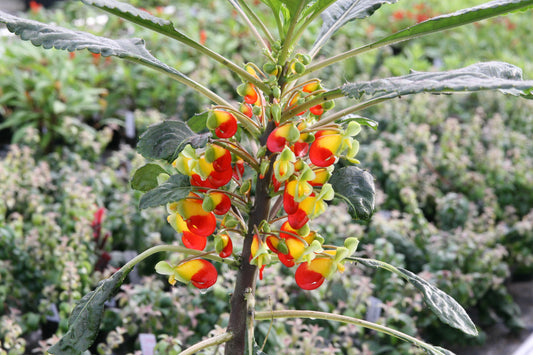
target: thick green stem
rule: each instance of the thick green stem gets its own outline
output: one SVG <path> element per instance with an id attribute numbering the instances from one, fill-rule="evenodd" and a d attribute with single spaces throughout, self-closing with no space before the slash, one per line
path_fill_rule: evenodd
<path id="1" fill-rule="evenodd" d="M 405 341 L 410 342 L 420 347 L 431 351 L 432 354 L 438 354 L 445 355 L 444 353 L 435 347 L 416 338 L 391 328 L 367 321 L 351 317 L 330 313 L 314 311 L 300 310 L 283 310 L 279 311 L 264 311 L 255 313 L 255 320 L 270 320 L 280 318 L 298 318 L 319 319 L 335 321 L 362 326 L 362 327 L 374 330 L 396 337 Z"/>
<path id="2" fill-rule="evenodd" d="M 272 172 L 272 162 L 270 168 L 263 179 L 257 178 L 254 204 L 250 212 L 248 224 L 248 229 L 243 244 L 243 248 L 234 291 L 231 300 L 231 311 L 227 331 L 234 334 L 233 338 L 226 344 L 225 355 L 245 355 L 247 325 L 253 322 L 253 309 L 249 309 L 249 299 L 255 297 L 257 266 L 250 264 L 251 256 L 251 248 L 255 231 L 260 225 L 262 221 L 268 219 L 270 202 L 270 193 L 269 189 Z M 274 125 L 271 121 L 265 132 L 260 138 L 260 144 L 264 146 L 269 135 L 274 128 Z"/>
<path id="3" fill-rule="evenodd" d="M 178 355 L 191 355 L 197 353 L 197 352 L 206 348 L 224 343 L 229 341 L 234 335 L 228 332 L 204 340 L 194 345 L 179 353 Z"/>

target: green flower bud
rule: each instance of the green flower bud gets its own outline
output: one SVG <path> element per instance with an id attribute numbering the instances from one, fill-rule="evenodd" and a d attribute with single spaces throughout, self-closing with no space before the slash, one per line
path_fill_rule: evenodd
<path id="1" fill-rule="evenodd" d="M 279 104 L 272 104 L 270 107 L 270 112 L 271 116 L 274 121 L 274 122 L 279 123 L 281 119 L 281 108 Z"/>
<path id="2" fill-rule="evenodd" d="M 209 212 L 213 211 L 216 207 L 216 205 L 212 198 L 208 195 L 206 195 L 202 203 L 202 209 L 207 212 Z"/>
<path id="3" fill-rule="evenodd" d="M 327 101 L 322 104 L 323 109 L 326 111 L 330 110 L 335 107 L 335 102 L 333 101 Z"/>
<path id="4" fill-rule="evenodd" d="M 305 70 L 305 65 L 300 62 L 296 62 L 295 64 L 294 62 L 294 69 L 296 73 L 300 74 L 304 72 Z"/>
<path id="5" fill-rule="evenodd" d="M 281 96 L 281 90 L 278 86 L 274 86 L 272 89 L 272 93 L 273 97 L 279 100 Z"/>

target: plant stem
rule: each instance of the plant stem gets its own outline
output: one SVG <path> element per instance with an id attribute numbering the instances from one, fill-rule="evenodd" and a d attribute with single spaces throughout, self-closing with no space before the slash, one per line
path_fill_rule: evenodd
<path id="1" fill-rule="evenodd" d="M 133 58 L 126 58 L 133 62 L 144 65 L 153 69 L 168 76 L 185 85 L 193 89 L 211 100 L 217 104 L 223 106 L 232 107 L 232 105 L 224 99 L 219 96 L 209 89 L 180 72 L 173 68 L 169 66 L 165 65 L 157 65 L 149 61 Z"/>
<path id="2" fill-rule="evenodd" d="M 238 2 L 249 17 L 258 25 L 259 25 L 264 34 L 271 43 L 275 41 L 275 39 L 266 26 L 256 14 L 255 12 L 250 9 L 246 2 L 242 0 L 238 0 Z"/>
<path id="3" fill-rule="evenodd" d="M 298 22 L 298 18 L 305 5 L 306 1 L 301 1 L 298 10 L 292 16 L 290 24 L 285 37 L 283 41 L 283 45 L 278 60 L 278 64 L 284 66 L 287 59 L 290 54 L 291 49 L 294 43 L 294 39 L 293 35 L 294 35 L 295 28 Z"/>
<path id="4" fill-rule="evenodd" d="M 337 112 L 321 120 L 309 127 L 304 130 L 305 132 L 309 132 L 321 127 L 325 126 L 338 120 L 347 115 L 367 108 L 377 104 L 391 99 L 390 97 L 382 98 L 378 98 L 369 100 Z"/>
<path id="5" fill-rule="evenodd" d="M 274 60 L 267 44 L 257 30 L 257 29 L 251 21 L 250 19 L 242 8 L 235 0 L 229 0 L 229 1 L 235 9 L 241 16 L 248 26 L 248 27 L 261 45 L 262 45 L 266 55 L 271 61 L 275 61 Z M 256 19 L 257 21 L 257 16 Z"/>
<path id="6" fill-rule="evenodd" d="M 236 265 L 236 260 L 231 260 L 225 259 L 218 256 L 209 254 L 205 254 L 205 252 L 191 249 L 175 245 L 160 245 L 153 247 L 146 250 L 132 259 L 123 266 L 122 269 L 127 270 L 133 268 L 137 264 L 153 254 L 160 252 L 178 252 L 197 256 L 201 256 L 206 259 L 231 265 Z"/>
<path id="7" fill-rule="evenodd" d="M 308 109 L 316 105 L 324 103 L 328 101 L 343 97 L 345 96 L 341 89 L 335 89 L 318 95 L 308 101 L 307 101 L 300 105 L 294 107 L 282 113 L 281 118 L 281 122 L 284 122 L 289 119 L 295 116 L 299 113 Z"/>
<path id="8" fill-rule="evenodd" d="M 433 354 L 438 354 L 445 355 L 443 352 L 431 345 L 411 336 L 391 328 L 367 321 L 351 317 L 330 313 L 314 311 L 300 310 L 280 310 L 276 311 L 264 311 L 255 313 L 255 320 L 271 320 L 275 318 L 298 318 L 319 319 L 336 321 L 360 326 L 387 334 L 412 343 L 422 348 L 429 350 Z"/>
<path id="9" fill-rule="evenodd" d="M 204 340 L 194 345 L 179 353 L 178 355 L 190 355 L 194 354 L 199 351 L 209 347 L 221 344 L 229 341 L 233 337 L 232 333 L 227 332 Z"/>
<path id="10" fill-rule="evenodd" d="M 267 220 L 269 213 L 270 198 L 269 189 L 272 173 L 272 165 L 273 159 L 271 159 L 270 167 L 262 180 L 257 178 L 254 204 L 250 212 L 247 233 L 243 242 L 243 248 L 234 291 L 230 301 L 231 311 L 227 331 L 234 334 L 233 338 L 226 344 L 225 355 L 245 355 L 247 325 L 252 324 L 254 311 L 248 309 L 249 306 L 248 301 L 251 297 L 255 297 L 257 266 L 250 264 L 251 254 L 251 247 L 253 240 L 254 232 L 263 220 Z M 274 128 L 273 122 L 270 122 L 265 132 L 260 138 L 260 144 L 264 146 L 269 135 Z"/>

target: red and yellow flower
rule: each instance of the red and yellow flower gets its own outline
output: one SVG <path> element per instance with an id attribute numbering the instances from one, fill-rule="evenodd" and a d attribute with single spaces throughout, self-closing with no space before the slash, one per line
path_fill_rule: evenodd
<path id="1" fill-rule="evenodd" d="M 215 284 L 218 276 L 218 273 L 215 267 L 209 262 L 203 259 L 193 259 L 181 263 L 175 266 L 171 266 L 168 262 L 164 261 L 159 262 L 155 267 L 156 270 L 159 274 L 168 275 L 168 280 L 171 285 L 175 285 L 176 281 L 179 281 L 187 284 L 191 283 L 196 287 L 200 289 L 207 289 Z"/>

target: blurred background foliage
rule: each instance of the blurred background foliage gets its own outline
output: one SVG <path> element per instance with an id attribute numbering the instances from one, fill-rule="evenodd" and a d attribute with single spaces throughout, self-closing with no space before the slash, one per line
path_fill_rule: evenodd
<path id="1" fill-rule="evenodd" d="M 314 222 L 328 240 L 353 236 L 361 239 L 359 255 L 379 259 L 418 273 L 457 299 L 473 316 L 483 335 L 474 340 L 439 322 L 424 305 L 419 294 L 394 275 L 353 265 L 316 292 L 304 292 L 295 285 L 289 271 L 274 267 L 268 268 L 258 290 L 258 310 L 294 308 L 323 310 L 364 318 L 377 311 L 378 322 L 441 346 L 484 342 L 483 330 L 500 321 L 511 331 L 520 330 L 519 310 L 505 287 L 510 281 L 531 279 L 533 268 L 533 102 L 492 93 L 449 96 L 424 95 L 405 97 L 362 113 L 380 123 L 376 131 L 366 128 L 361 135 L 360 166 L 372 172 L 379 190 L 375 215 L 368 224 L 352 224 L 344 206 L 332 206 L 328 214 Z M 187 119 L 210 103 L 176 82 L 128 63 L 83 52 L 46 51 L 5 35 L 0 40 L 0 354 L 41 353 L 66 330 L 66 319 L 76 301 L 129 257 L 155 244 L 177 240 L 161 209 L 138 210 L 139 195 L 129 187 L 130 172 L 144 163 L 134 150 L 135 140 L 151 123 L 170 118 Z M 208 297 L 182 285 L 170 288 L 163 279 L 152 274 L 155 258 L 138 269 L 107 309 L 102 330 L 91 353 L 108 354 L 139 353 L 138 333 L 157 334 L 158 352 L 171 354 L 223 329 L 227 321 L 229 294 L 232 289 L 232 271 L 225 269 Z M 343 82 L 406 74 L 411 70 L 441 70 L 458 68 L 479 61 L 504 60 L 523 68 L 525 78 L 533 78 L 531 19 L 532 11 L 489 20 L 371 52 L 323 71 L 324 86 L 335 87 Z M 69 0 L 52 9 L 33 8 L 27 15 L 37 20 L 58 23 L 112 37 L 134 36 L 144 38 L 153 54 L 227 98 L 236 98 L 237 81 L 226 69 L 168 40 Z M 289 321 L 257 324 L 257 332 L 266 352 L 281 354 L 414 354 L 417 350 L 388 336 L 325 321 Z M 130 1 L 174 22 L 189 35 L 238 63 L 262 60 L 249 31 L 223 0 L 181 1 Z M 458 0 L 425 2 L 408 0 L 381 8 L 371 19 L 348 24 L 322 50 L 326 55 L 352 48 L 427 18 L 485 2 L 470 0 Z M 302 40 L 303 49 L 312 45 L 318 24 Z M 100 227 L 95 213 L 105 208 Z M 253 2 L 261 14 L 266 8 L 257 1 Z"/>

